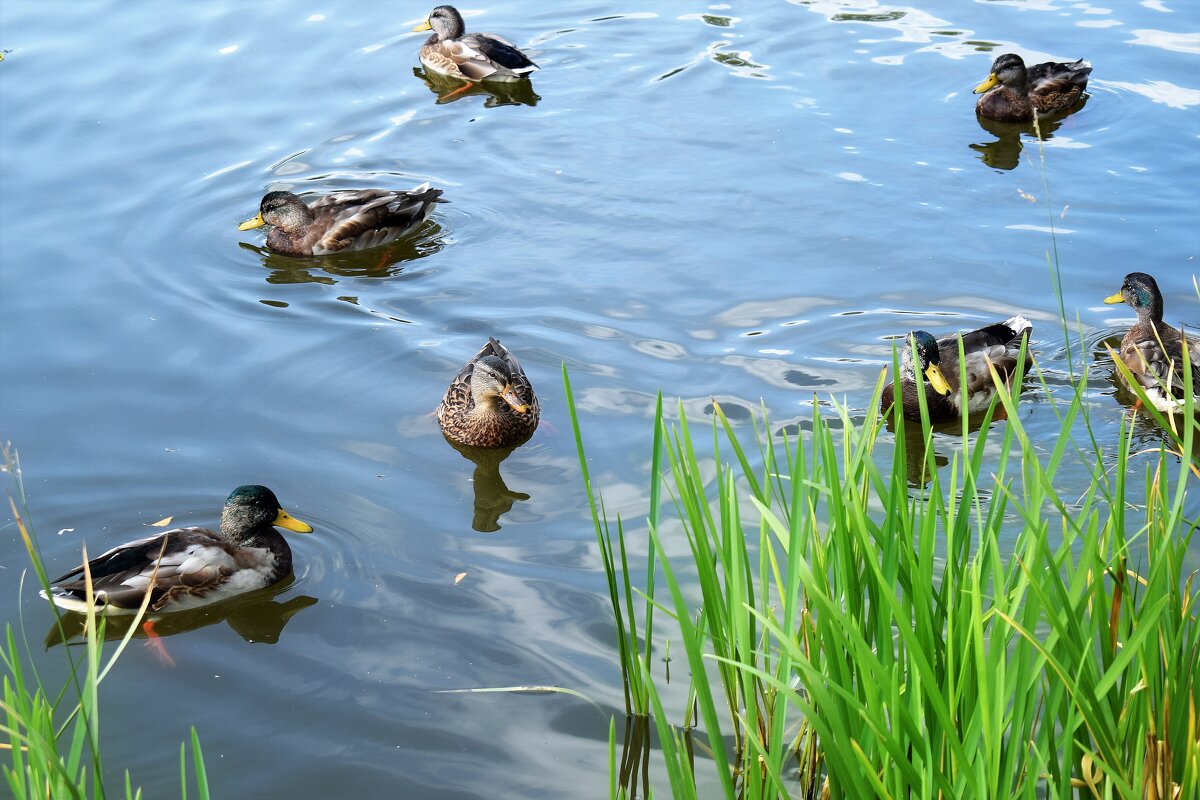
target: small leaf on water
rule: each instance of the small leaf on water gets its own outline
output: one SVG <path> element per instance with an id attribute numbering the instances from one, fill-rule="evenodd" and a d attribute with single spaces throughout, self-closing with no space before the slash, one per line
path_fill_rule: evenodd
<path id="1" fill-rule="evenodd" d="M 1017 191 L 1020 196 L 1024 199 L 1031 203 L 1036 203 L 1037 201 L 1036 197 L 1026 192 L 1022 189 L 1018 188 Z"/>
<path id="2" fill-rule="evenodd" d="M 466 577 L 468 573 L 467 572 L 463 572 L 457 574 L 454 579 L 454 584 L 456 585 L 462 581 Z"/>
<path id="3" fill-rule="evenodd" d="M 173 518 L 171 515 L 156 522 L 150 524 L 150 526 L 155 527 L 164 527 L 170 524 Z"/>
<path id="4" fill-rule="evenodd" d="M 1069 205 L 1064 205 L 1063 209 L 1060 215 L 1060 220 L 1064 219 L 1068 209 L 1069 209 Z"/>

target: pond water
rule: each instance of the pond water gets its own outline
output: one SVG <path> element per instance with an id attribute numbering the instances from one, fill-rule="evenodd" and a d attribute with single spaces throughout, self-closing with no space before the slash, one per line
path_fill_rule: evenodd
<path id="1" fill-rule="evenodd" d="M 523 92 L 440 97 L 414 71 L 421 34 L 407 32 L 430 9 L 409 3 L 47 3 L 19 0 L 0 9 L 1 345 L 0 435 L 20 448 L 33 520 L 52 573 L 74 565 L 85 540 L 93 553 L 133 537 L 158 518 L 211 526 L 233 486 L 263 482 L 317 533 L 293 538 L 297 580 L 166 640 L 175 669 L 134 646 L 105 684 L 106 764 L 159 797 L 176 793 L 175 743 L 198 727 L 215 797 L 597 797 L 606 788 L 608 716 L 621 713 L 621 689 L 602 569 L 585 505 L 559 372 L 570 369 L 596 479 L 613 514 L 644 515 L 653 403 L 659 389 L 702 421 L 714 397 L 742 418 L 762 402 L 779 425 L 809 417 L 814 395 L 844 399 L 861 415 L 897 334 L 919 326 L 940 334 L 1021 313 L 1035 322 L 1033 346 L 1055 392 L 1067 395 L 1068 361 L 1048 257 L 1056 231 L 1064 310 L 1086 345 L 1075 361 L 1093 367 L 1092 426 L 1115 444 L 1123 410 L 1096 344 L 1130 324 L 1131 309 L 1101 305 L 1134 268 L 1159 277 L 1170 322 L 1200 324 L 1194 281 L 1200 242 L 1200 7 L 1180 0 L 878 3 L 502 3 L 465 9 L 471 29 L 496 30 L 543 66 Z M 410 242 L 354 256 L 296 260 L 263 253 L 261 232 L 236 230 L 269 187 L 311 192 L 363 187 L 408 188 L 429 180 L 450 202 Z M 450 378 L 494 334 L 518 354 L 542 400 L 542 428 L 505 460 L 474 463 L 447 445 L 432 414 Z M 1056 125 L 1045 145 L 1046 182 L 1034 138 L 1018 129 L 985 130 L 974 117 L 972 89 L 1006 50 L 1034 60 L 1089 58 L 1095 66 L 1085 107 Z M 0 543 L 0 609 L 37 641 L 51 617 L 34 591 L 17 587 L 27 559 L 8 517 Z M 1048 398 L 1028 392 L 1019 412 L 1035 439 L 1058 429 Z M 557 694 L 444 694 L 436 690 L 516 686 L 567 686 L 599 704 Z M 63 668 L 58 648 L 36 656 L 52 685 Z M 1079 464 L 1063 480 L 1086 480 Z"/>

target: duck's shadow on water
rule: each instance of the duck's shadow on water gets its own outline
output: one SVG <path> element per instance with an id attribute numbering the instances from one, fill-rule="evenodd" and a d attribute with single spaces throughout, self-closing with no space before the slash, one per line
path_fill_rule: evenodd
<path id="1" fill-rule="evenodd" d="M 472 482 L 474 494 L 473 505 L 472 527 L 475 531 L 488 533 L 500 530 L 499 518 L 510 510 L 516 502 L 530 500 L 530 494 L 513 491 L 507 487 L 500 472 L 500 465 L 519 445 L 500 448 L 488 448 L 474 447 L 458 443 L 448 437 L 444 437 L 449 445 L 474 464 Z"/>
<path id="2" fill-rule="evenodd" d="M 508 82 L 491 81 L 466 83 L 458 79 L 441 76 L 418 67 L 413 69 L 413 74 L 420 79 L 436 97 L 436 104 L 447 104 L 461 100 L 466 97 L 483 95 L 485 99 L 483 104 L 485 108 L 523 105 L 533 107 L 542 99 L 534 92 L 531 81 L 527 78 Z"/>
<path id="3" fill-rule="evenodd" d="M 427 220 L 416 233 L 386 245 L 366 250 L 307 257 L 294 257 L 273 252 L 265 247 L 239 241 L 239 247 L 258 254 L 262 266 L 267 272 L 266 283 L 274 284 L 320 283 L 334 286 L 343 278 L 388 278 L 401 274 L 409 264 L 437 253 L 446 245 L 447 232 L 436 222 Z"/>
<path id="4" fill-rule="evenodd" d="M 1053 138 L 1053 134 L 1062 126 L 1067 117 L 1084 108 L 1088 100 L 1086 93 L 1077 104 L 1067 111 L 1041 117 L 1036 128 L 1033 122 L 1011 123 L 997 122 L 977 115 L 977 121 L 982 129 L 996 137 L 995 141 L 969 144 L 970 148 L 978 153 L 980 159 L 986 166 L 1001 170 L 1012 170 L 1018 166 L 1023 146 L 1023 136 L 1036 139 L 1039 128 L 1043 142 Z"/>
<path id="5" fill-rule="evenodd" d="M 248 642 L 277 643 L 287 622 L 299 612 L 317 603 L 317 598 L 301 594 L 279 603 L 275 598 L 289 589 L 295 582 L 295 575 L 290 575 L 272 586 L 201 608 L 152 616 L 154 635 L 168 636 L 209 626 L 225 621 L 231 629 Z M 86 622 L 85 614 L 69 611 L 61 614 L 61 630 L 58 624 L 52 624 L 44 642 L 47 649 L 60 644 L 74 644 L 83 638 Z M 133 615 L 105 617 L 104 640 L 118 640 L 124 637 L 133 622 Z M 135 638 L 147 638 L 148 634 L 140 628 L 134 634 Z"/>

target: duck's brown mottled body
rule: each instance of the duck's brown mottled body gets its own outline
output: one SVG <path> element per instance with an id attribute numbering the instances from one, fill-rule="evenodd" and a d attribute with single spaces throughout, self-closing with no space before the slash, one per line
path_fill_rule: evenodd
<path id="1" fill-rule="evenodd" d="M 272 192 L 263 197 L 259 215 L 239 225 L 242 230 L 268 225 L 272 226 L 265 242 L 272 251 L 293 256 L 309 256 L 367 249 L 387 244 L 411 233 L 430 216 L 436 203 L 442 202 L 442 191 L 424 185 L 409 191 L 374 189 L 339 191 L 319 198 L 309 205 L 296 195 L 286 192 Z"/>
<path id="2" fill-rule="evenodd" d="M 1082 60 L 1071 63 L 1045 62 L 1026 68 L 1022 59 L 1014 54 L 1003 54 L 994 61 L 989 77 L 974 90 L 983 93 L 976 106 L 977 115 L 999 122 L 1020 122 L 1031 121 L 1035 115 L 1042 116 L 1069 110 L 1080 98 L 1086 87 L 1092 67 Z"/>
<path id="3" fill-rule="evenodd" d="M 492 337 L 476 356 L 472 358 L 454 378 L 437 410 L 437 418 L 445 435 L 459 443 L 479 447 L 499 447 L 517 445 L 527 440 L 536 429 L 540 414 L 540 406 L 529 380 L 514 355 Z"/>
<path id="4" fill-rule="evenodd" d="M 416 31 L 433 30 L 433 34 L 424 42 L 419 52 L 419 59 L 426 68 L 436 73 L 466 81 L 517 81 L 540 68 L 510 42 L 492 33 L 466 33 L 464 21 L 458 11 L 450 6 L 437 6 L 431 13 L 427 20 L 412 30 Z"/>

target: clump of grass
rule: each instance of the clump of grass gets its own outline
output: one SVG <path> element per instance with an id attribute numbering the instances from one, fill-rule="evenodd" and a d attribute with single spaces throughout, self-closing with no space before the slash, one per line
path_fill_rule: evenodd
<path id="1" fill-rule="evenodd" d="M 1048 453 L 1034 446 L 1016 413 L 1015 398 L 995 374 L 999 403 L 1009 419 L 999 435 L 985 422 L 943 469 L 934 468 L 931 426 L 922 423 L 916 453 L 907 451 L 903 418 L 894 418 L 896 446 L 887 460 L 880 436 L 885 422 L 871 414 L 861 421 L 835 402 L 829 415 L 816 404 L 810 433 L 773 435 L 764 412 L 747 450 L 718 406 L 711 435 L 717 475 L 706 479 L 682 406 L 677 426 L 667 425 L 659 402 L 654 424 L 653 498 L 665 482 L 692 558 L 683 566 L 663 557 L 665 532 L 657 507 L 647 525 L 651 556 L 668 590 L 673 640 L 682 642 L 693 681 L 684 720 L 696 705 L 722 795 L 728 798 L 806 797 L 1200 797 L 1200 743 L 1197 736 L 1196 692 L 1200 674 L 1199 587 L 1186 565 L 1198 522 L 1185 514 L 1186 493 L 1200 478 L 1189 458 L 1200 430 L 1192 400 L 1164 434 L 1168 444 L 1144 463 L 1131 452 L 1132 429 L 1123 423 L 1114 461 L 1087 435 L 1094 452 L 1078 449 L 1073 431 L 1086 421 L 1086 370 L 1057 414 L 1062 430 Z M 605 563 L 622 647 L 624 678 L 650 702 L 673 794 L 695 797 L 694 759 L 661 699 L 645 655 L 649 645 L 632 640 L 634 583 L 626 556 L 626 528 L 618 523 L 615 557 Z M 1081 496 L 1063 494 L 1056 479 L 1068 457 L 1086 465 L 1091 477 Z M 908 480 L 910 459 L 921 459 L 928 484 L 913 488 Z M 608 531 L 601 503 L 592 502 L 597 531 Z M 654 609 L 653 592 L 646 591 L 644 609 Z M 883 377 L 868 407 L 878 406 Z"/>
<path id="2" fill-rule="evenodd" d="M 11 623 L 6 626 L 6 638 L 0 656 L 3 667 L 3 699 L 0 706 L 4 719 L 0 732 L 6 739 L 0 747 L 9 751 L 9 763 L 0 766 L 13 798 L 51 800 L 117 797 L 121 793 L 106 785 L 100 747 L 99 685 L 114 667 L 145 613 L 149 593 L 134 622 L 106 660 L 103 653 L 105 620 L 91 608 L 85 616 L 82 660 L 76 660 L 75 648 L 62 648 L 70 663 L 70 679 L 57 691 L 48 690 L 27 654 L 32 651 L 23 635 L 19 643 Z M 10 494 L 9 506 L 39 584 L 48 593 L 49 584 L 34 534 L 25 521 L 28 517 L 18 455 L 5 445 L 3 449 L 3 468 L 14 480 L 20 507 Z M 180 796 L 186 800 L 190 776 L 200 800 L 209 798 L 205 766 L 197 733 L 192 727 L 190 770 L 186 742 L 180 745 Z M 135 790 L 127 770 L 122 787 L 126 800 L 142 797 L 140 788 Z M 62 624 L 57 607 L 50 603 L 61 635 Z M 92 592 L 90 574 L 85 574 L 90 608 Z M 24 579 L 19 584 L 24 593 Z"/>

